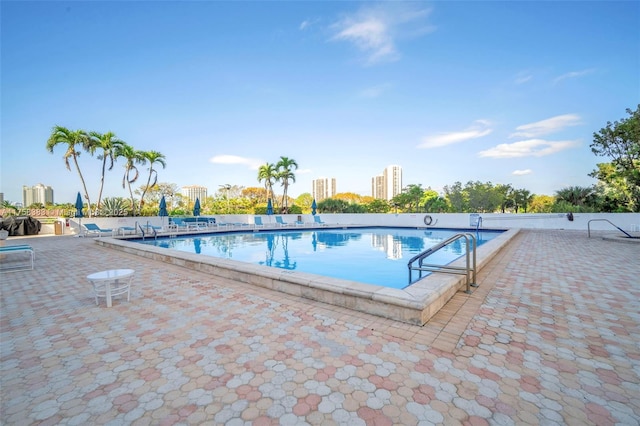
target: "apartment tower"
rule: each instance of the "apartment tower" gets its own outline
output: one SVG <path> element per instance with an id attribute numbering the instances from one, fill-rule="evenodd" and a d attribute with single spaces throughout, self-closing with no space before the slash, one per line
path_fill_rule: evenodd
<path id="1" fill-rule="evenodd" d="M 181 188 L 182 195 L 188 198 L 191 202 L 195 202 L 198 198 L 202 203 L 206 199 L 207 195 L 207 188 L 202 186 L 194 185 L 189 186 L 185 186 Z"/>
<path id="2" fill-rule="evenodd" d="M 390 165 L 384 169 L 382 175 L 379 175 L 372 178 L 372 196 L 377 199 L 384 199 L 388 201 L 402 192 L 402 168 L 397 165 Z"/>
<path id="3" fill-rule="evenodd" d="M 336 193 L 336 178 L 320 178 L 312 181 L 312 194 L 314 199 L 318 202 L 323 200 L 329 198 L 333 197 Z"/>
<path id="4" fill-rule="evenodd" d="M 40 183 L 40 184 L 33 186 L 34 187 L 23 186 L 23 206 L 27 207 L 35 203 L 40 203 L 44 205 L 49 204 L 53 204 L 54 201 L 53 190 L 50 186 L 46 186 Z"/>

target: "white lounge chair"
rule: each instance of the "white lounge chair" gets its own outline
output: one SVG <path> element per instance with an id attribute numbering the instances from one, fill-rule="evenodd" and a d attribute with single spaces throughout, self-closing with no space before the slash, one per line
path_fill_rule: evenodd
<path id="1" fill-rule="evenodd" d="M 288 226 L 289 224 L 288 222 L 284 222 L 281 216 L 276 216 L 276 223 L 281 227 Z"/>
<path id="2" fill-rule="evenodd" d="M 26 266 L 22 267 L 9 267 L 2 270 L 7 272 L 12 271 L 34 270 L 35 251 L 31 246 L 27 245 L 14 245 L 12 246 L 4 246 L 0 247 L 0 255 L 6 255 L 14 253 L 26 253 L 30 255 L 30 267 Z"/>
<path id="3" fill-rule="evenodd" d="M 315 224 L 320 224 L 318 225 L 326 226 L 326 222 L 322 221 L 319 216 L 314 216 L 314 220 Z"/>
<path id="4" fill-rule="evenodd" d="M 82 225 L 85 227 L 85 231 L 84 236 L 93 235 L 98 235 L 99 237 L 103 235 L 103 234 L 110 233 L 113 237 L 114 231 L 114 230 L 110 228 L 100 228 L 97 224 L 93 223 L 86 223 Z"/>
<path id="5" fill-rule="evenodd" d="M 262 222 L 262 218 L 258 216 L 255 216 L 254 219 L 254 227 L 257 228 L 264 228 L 265 226 L 266 225 Z"/>

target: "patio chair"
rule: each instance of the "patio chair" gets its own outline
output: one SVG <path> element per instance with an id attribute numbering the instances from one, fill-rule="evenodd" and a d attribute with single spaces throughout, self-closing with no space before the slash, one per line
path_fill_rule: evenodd
<path id="1" fill-rule="evenodd" d="M 127 234 L 136 234 L 136 229 L 135 227 L 123 226 L 118 228 L 119 234 L 120 232 L 123 236 Z"/>
<path id="2" fill-rule="evenodd" d="M 314 216 L 314 222 L 323 226 L 326 226 L 326 222 L 322 221 L 319 216 Z"/>
<path id="3" fill-rule="evenodd" d="M 25 253 L 29 254 L 30 258 L 30 266 L 14 267 L 8 267 L 5 271 L 13 271 L 32 270 L 34 269 L 35 251 L 31 246 L 27 245 L 13 245 L 11 246 L 4 246 L 0 247 L 0 254 L 4 255 L 14 253 Z"/>
<path id="4" fill-rule="evenodd" d="M 266 225 L 262 222 L 262 218 L 258 216 L 255 216 L 254 219 L 254 227 L 257 228 L 264 228 L 265 226 Z"/>
<path id="5" fill-rule="evenodd" d="M 106 233 L 110 233 L 113 237 L 114 230 L 110 228 L 100 228 L 97 224 L 93 223 L 86 223 L 82 225 L 86 228 L 85 229 L 84 236 L 94 235 L 98 235 L 98 237 Z"/>
<path id="6" fill-rule="evenodd" d="M 175 217 L 177 218 L 171 218 L 169 219 L 170 223 L 169 224 L 168 229 L 177 231 L 182 230 L 187 230 L 188 228 L 187 224 L 180 218 Z"/>
<path id="7" fill-rule="evenodd" d="M 281 216 L 276 216 L 275 219 L 276 219 L 276 223 L 281 227 L 288 226 L 289 224 L 288 222 L 284 222 Z"/>

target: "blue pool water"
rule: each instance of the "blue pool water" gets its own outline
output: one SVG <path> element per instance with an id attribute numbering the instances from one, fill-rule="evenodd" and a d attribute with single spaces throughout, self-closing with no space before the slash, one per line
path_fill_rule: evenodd
<path id="1" fill-rule="evenodd" d="M 408 285 L 408 262 L 413 256 L 462 231 L 441 229 L 372 228 L 329 229 L 317 229 L 267 231 L 234 233 L 222 233 L 157 239 L 138 242 L 177 250 L 273 267 L 310 273 L 400 289 Z M 429 264 L 448 264 L 465 254 L 465 239 L 460 239 L 429 257 Z M 497 236 L 500 232 L 483 231 L 477 234 L 479 246 Z"/>

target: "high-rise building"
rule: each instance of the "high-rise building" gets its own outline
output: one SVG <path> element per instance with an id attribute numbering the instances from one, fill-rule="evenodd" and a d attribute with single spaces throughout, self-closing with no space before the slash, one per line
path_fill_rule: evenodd
<path id="1" fill-rule="evenodd" d="M 44 205 L 49 204 L 53 204 L 54 200 L 53 190 L 50 186 L 46 186 L 41 183 L 32 187 L 23 186 L 23 205 L 26 207 L 31 205 L 35 203 L 40 203 Z"/>
<path id="2" fill-rule="evenodd" d="M 318 202 L 323 200 L 329 198 L 333 197 L 336 193 L 336 178 L 320 178 L 312 181 L 312 194 L 314 199 Z"/>
<path id="3" fill-rule="evenodd" d="M 371 245 L 375 248 L 378 248 L 385 252 L 387 259 L 401 259 L 403 254 L 402 241 L 397 239 L 390 235 L 382 236 L 376 235 L 372 235 Z"/>
<path id="4" fill-rule="evenodd" d="M 372 178 L 372 196 L 377 199 L 384 199 L 388 201 L 402 192 L 402 168 L 397 165 L 390 165 L 384 169 L 382 175 L 379 175 Z"/>
<path id="5" fill-rule="evenodd" d="M 183 196 L 188 197 L 191 202 L 195 202 L 198 198 L 202 203 L 206 199 L 207 195 L 207 188 L 202 186 L 194 185 L 189 186 L 185 186 L 181 188 L 181 192 Z"/>

